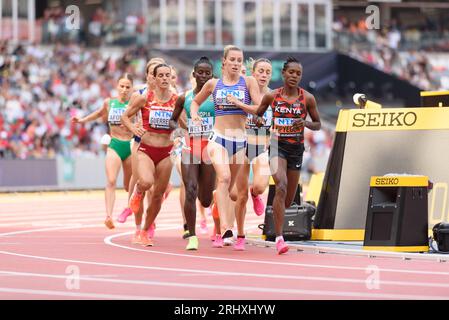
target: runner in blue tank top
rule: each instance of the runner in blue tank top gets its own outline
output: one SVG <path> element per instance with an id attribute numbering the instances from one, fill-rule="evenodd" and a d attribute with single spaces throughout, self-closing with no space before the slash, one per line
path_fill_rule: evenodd
<path id="1" fill-rule="evenodd" d="M 268 186 L 270 176 L 270 172 L 268 154 L 268 148 L 272 115 L 272 111 L 270 107 L 264 114 L 265 123 L 260 129 L 255 122 L 256 116 L 249 114 L 246 124 L 247 137 L 248 141 L 246 151 L 245 163 L 242 170 L 239 174 L 231 194 L 238 194 L 238 200 L 235 204 L 235 212 L 240 235 L 244 232 L 244 225 L 246 213 L 246 207 L 248 199 L 248 188 L 251 196 L 255 213 L 259 216 L 263 214 L 265 210 L 263 200 L 261 196 Z M 263 95 L 270 92 L 269 85 L 271 79 L 272 71 L 271 62 L 267 59 L 261 58 L 254 61 L 252 58 L 250 68 L 252 76 L 256 79 L 259 86 L 260 94 Z M 252 165 L 253 175 L 253 182 L 251 187 L 249 187 L 249 176 Z"/>
<path id="2" fill-rule="evenodd" d="M 217 204 L 221 223 L 222 239 L 234 236 L 231 229 L 233 218 L 226 210 L 229 205 L 230 191 L 244 162 L 243 158 L 245 154 L 246 138 L 245 125 L 248 113 L 255 113 L 261 98 L 257 82 L 254 78 L 242 76 L 241 71 L 243 60 L 243 52 L 239 47 L 229 46 L 224 49 L 223 66 L 223 79 L 210 79 L 195 97 L 191 106 L 191 112 L 192 120 L 201 125 L 201 118 L 198 112 L 200 106 L 212 94 L 214 99 L 215 109 L 215 120 L 214 131 L 210 138 L 208 146 L 209 154 L 217 175 L 217 188 L 216 192 Z M 237 244 L 245 243 L 244 234 L 239 234 Z M 255 105 L 249 107 L 252 100 Z M 242 105 L 236 106 L 239 101 Z M 235 248 L 239 248 L 238 244 Z"/>

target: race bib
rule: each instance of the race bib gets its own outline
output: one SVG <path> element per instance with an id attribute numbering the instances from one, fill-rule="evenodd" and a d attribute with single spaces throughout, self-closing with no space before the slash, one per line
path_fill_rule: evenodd
<path id="1" fill-rule="evenodd" d="M 245 100 L 245 91 L 241 90 L 240 90 L 219 89 L 216 93 L 216 104 L 220 106 L 218 107 L 223 110 L 232 110 L 241 109 L 229 102 L 228 101 L 226 96 L 231 95 L 235 97 L 242 102 L 246 101 Z"/>
<path id="2" fill-rule="evenodd" d="M 199 136 L 208 135 L 212 132 L 214 124 L 214 118 L 212 117 L 204 117 L 203 116 L 201 125 L 196 125 L 192 119 L 188 119 L 188 132 L 190 136 Z"/>
<path id="3" fill-rule="evenodd" d="M 114 108 L 110 109 L 108 117 L 108 122 L 112 124 L 120 124 L 121 122 L 121 117 L 125 111 L 125 108 Z"/>
<path id="4" fill-rule="evenodd" d="M 278 135 L 278 136 L 283 137 L 296 137 L 301 135 L 303 130 L 301 129 L 298 130 L 292 126 L 294 123 L 300 119 L 296 118 L 274 118 L 274 125 L 273 127 Z"/>
<path id="5" fill-rule="evenodd" d="M 270 107 L 264 114 L 263 117 L 264 121 L 264 125 L 263 125 L 259 128 L 257 127 L 256 122 L 257 116 L 249 114 L 248 115 L 247 123 L 247 127 L 253 129 L 269 129 L 271 126 L 273 118 L 273 113 Z"/>
<path id="6" fill-rule="evenodd" d="M 155 107 L 153 106 L 150 112 L 149 121 L 150 126 L 154 129 L 170 130 L 169 123 L 173 113 L 173 111 L 162 107 Z"/>

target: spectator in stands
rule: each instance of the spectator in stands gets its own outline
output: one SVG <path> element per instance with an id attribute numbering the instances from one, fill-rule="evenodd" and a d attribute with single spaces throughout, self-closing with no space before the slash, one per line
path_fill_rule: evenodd
<path id="1" fill-rule="evenodd" d="M 106 57 L 96 50 L 89 50 L 76 45 L 57 45 L 52 48 L 44 48 L 31 45 L 27 46 L 13 46 L 0 42 L 0 158 L 50 158 L 58 154 L 69 156 L 74 154 L 93 157 L 103 153 L 103 149 L 100 143 L 101 136 L 107 131 L 107 127 L 98 123 L 92 123 L 77 129 L 69 123 L 72 116 L 82 116 L 98 108 L 105 98 L 114 95 L 115 81 L 122 73 L 128 72 L 134 74 L 137 79 L 144 79 L 144 66 L 149 57 L 149 51 L 143 47 L 126 49 L 118 58 Z"/>

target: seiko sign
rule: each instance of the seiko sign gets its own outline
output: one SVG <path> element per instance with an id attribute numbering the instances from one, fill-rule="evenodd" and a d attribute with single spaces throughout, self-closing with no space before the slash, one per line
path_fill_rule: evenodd
<path id="1" fill-rule="evenodd" d="M 416 123 L 417 119 L 417 114 L 414 112 L 387 112 L 385 113 L 358 113 L 354 114 L 352 123 L 353 127 L 400 127 L 404 126 L 408 127 L 412 126 Z"/>
<path id="2" fill-rule="evenodd" d="M 378 178 L 375 180 L 375 184 L 378 185 L 382 185 L 380 186 L 387 185 L 398 185 L 399 183 L 399 179 L 397 178 L 390 178 L 386 177 L 384 178 Z"/>

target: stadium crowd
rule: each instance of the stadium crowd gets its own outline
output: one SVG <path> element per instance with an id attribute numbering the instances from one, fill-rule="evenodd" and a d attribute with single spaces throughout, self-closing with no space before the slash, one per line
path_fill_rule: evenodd
<path id="1" fill-rule="evenodd" d="M 58 44 L 51 48 L 31 45 L 12 46 L 6 42 L 0 42 L 0 88 L 2 93 L 0 97 L 0 158 L 15 159 L 39 159 L 54 158 L 57 154 L 69 157 L 96 157 L 104 153 L 101 138 L 108 130 L 106 125 L 100 122 L 89 123 L 81 126 L 70 124 L 70 118 L 76 115 L 81 117 L 100 107 L 104 99 L 114 94 L 116 79 L 122 74 L 126 72 L 136 75 L 136 79 L 144 79 L 145 64 L 149 57 L 149 50 L 142 47 L 136 47 L 111 56 L 104 56 L 96 49 L 89 49 L 75 44 L 65 45 Z M 324 129 L 319 132 L 308 132 L 306 138 L 310 159 L 305 159 L 304 170 L 307 174 L 323 170 L 332 144 L 332 132 Z M 179 86 L 182 90 L 189 86 L 181 75 Z M 89 70 L 89 72 L 80 72 L 80 70 Z"/>
<path id="2" fill-rule="evenodd" d="M 148 50 L 142 49 L 130 49 L 114 57 L 103 57 L 98 50 L 87 49 L 77 45 L 57 45 L 51 49 L 38 46 L 12 46 L 3 41 L 0 45 L 0 86 L 2 94 L 0 96 L 0 158 L 53 158 L 56 154 L 94 156 L 101 152 L 100 138 L 107 130 L 107 126 L 100 123 L 88 124 L 84 126 L 72 126 L 69 119 L 76 114 L 81 116 L 98 108 L 103 102 L 105 98 L 114 95 L 116 80 L 122 73 L 128 72 L 136 75 L 136 79 L 144 79 L 142 72 L 149 55 Z"/>
<path id="3" fill-rule="evenodd" d="M 45 9 L 44 14 L 40 22 L 42 25 L 42 44 L 54 44 L 60 42 L 73 42 L 85 44 L 89 46 L 96 47 L 106 44 L 127 44 L 136 43 L 141 44 L 145 26 L 145 17 L 136 13 L 131 13 L 123 20 L 119 19 L 118 11 L 115 8 L 107 11 L 100 7 L 95 12 L 89 21 L 85 21 L 81 15 L 80 28 L 71 30 L 66 28 L 66 17 L 65 12 L 61 6 L 56 6 Z"/>
<path id="4" fill-rule="evenodd" d="M 381 28 L 380 30 L 368 29 L 363 18 L 357 22 L 350 22 L 346 17 L 340 16 L 334 23 L 333 27 L 336 37 L 336 48 L 347 53 L 354 58 L 371 65 L 382 71 L 395 75 L 399 78 L 410 82 L 423 90 L 437 90 L 444 89 L 441 80 L 441 70 L 438 66 L 434 66 L 429 59 L 427 53 L 435 50 L 441 46 L 441 42 L 435 42 L 424 49 L 419 46 L 423 37 L 431 31 L 416 29 L 418 28 L 401 29 L 395 20 L 390 21 L 390 26 Z M 443 29 L 438 31 L 443 39 L 445 34 L 449 34 L 449 30 Z"/>

